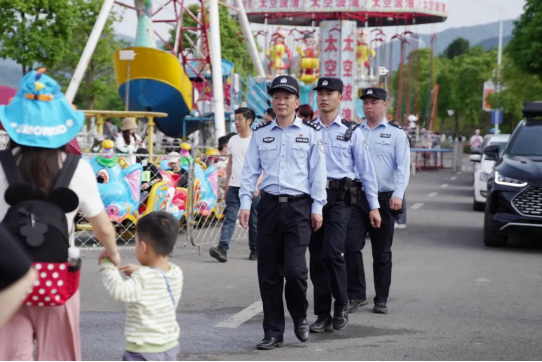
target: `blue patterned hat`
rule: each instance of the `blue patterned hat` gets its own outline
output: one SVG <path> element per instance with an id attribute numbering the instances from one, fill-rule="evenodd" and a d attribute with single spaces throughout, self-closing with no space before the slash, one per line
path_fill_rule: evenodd
<path id="1" fill-rule="evenodd" d="M 85 117 L 83 112 L 75 110 L 62 93 L 60 87 L 56 81 L 43 73 L 45 69 L 41 69 L 26 74 L 19 83 L 19 89 L 15 96 L 7 106 L 0 106 L 0 120 L 10 138 L 17 143 L 24 146 L 47 148 L 58 148 L 69 143 L 83 127 Z"/>

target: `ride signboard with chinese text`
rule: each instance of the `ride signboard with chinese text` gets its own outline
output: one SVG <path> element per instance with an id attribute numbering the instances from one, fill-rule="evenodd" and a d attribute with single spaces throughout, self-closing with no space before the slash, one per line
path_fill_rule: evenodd
<path id="1" fill-rule="evenodd" d="M 428 1 L 430 0 L 243 0 L 246 11 L 249 16 L 252 13 L 295 12 L 293 13 L 304 12 L 314 13 L 317 12 L 371 12 L 384 13 L 388 12 L 393 13 L 420 13 L 437 16 L 446 17 L 448 9 L 448 0 Z"/>
<path id="2" fill-rule="evenodd" d="M 355 52 L 356 30 L 356 22 L 352 21 L 323 21 L 320 27 L 320 76 L 341 78 L 344 84 L 343 96 L 343 100 L 341 104 L 341 117 L 348 120 L 353 120 L 355 112 L 355 96 L 357 92 L 355 88 L 355 78 L 357 65 Z"/>

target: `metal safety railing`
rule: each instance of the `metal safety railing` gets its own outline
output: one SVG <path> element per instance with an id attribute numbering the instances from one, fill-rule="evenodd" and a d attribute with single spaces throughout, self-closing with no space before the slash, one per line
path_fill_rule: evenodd
<path id="1" fill-rule="evenodd" d="M 86 153 L 81 157 L 89 162 L 95 173 L 101 198 L 107 215 L 115 227 L 118 245 L 125 248 L 134 246 L 137 222 L 140 218 L 153 211 L 168 211 L 179 221 L 179 236 L 176 247 L 211 245 L 218 243 L 223 222 L 225 218 L 225 185 L 227 158 L 219 155 L 208 156 L 203 154 L 192 157 L 182 157 L 178 163 L 169 163 L 165 155 L 128 155 L 96 153 Z M 76 243 L 82 247 L 92 248 L 99 246 L 89 222 L 82 214 L 78 214 L 75 221 L 76 233 Z M 232 240 L 246 240 L 247 232 L 237 225 Z M 142 165 L 136 162 L 140 156 L 148 158 L 148 162 L 155 166 L 151 169 L 144 169 Z"/>

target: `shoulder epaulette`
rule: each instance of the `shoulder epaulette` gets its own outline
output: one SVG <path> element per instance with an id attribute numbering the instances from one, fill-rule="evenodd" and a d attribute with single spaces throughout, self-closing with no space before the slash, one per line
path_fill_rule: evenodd
<path id="1" fill-rule="evenodd" d="M 306 125 L 316 130 L 316 131 L 320 131 L 322 127 L 321 125 L 311 122 L 305 120 L 301 121 Z"/>
<path id="2" fill-rule="evenodd" d="M 257 131 L 259 129 L 267 126 L 271 124 L 272 122 L 270 121 L 268 122 L 266 122 L 262 123 L 253 129 L 253 131 Z"/>
<path id="3" fill-rule="evenodd" d="M 391 126 L 399 129 L 402 130 L 402 127 L 393 123 L 389 122 L 390 127 Z"/>
<path id="4" fill-rule="evenodd" d="M 347 127 L 351 127 L 349 126 L 352 125 L 352 130 L 354 130 L 360 126 L 362 124 L 355 124 L 354 122 L 346 120 L 347 119 L 343 119 L 341 120 L 343 124 Z"/>

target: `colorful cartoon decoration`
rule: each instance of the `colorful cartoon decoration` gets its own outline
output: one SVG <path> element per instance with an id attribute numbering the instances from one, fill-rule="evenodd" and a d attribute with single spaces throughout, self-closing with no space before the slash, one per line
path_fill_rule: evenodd
<path id="1" fill-rule="evenodd" d="M 180 145 L 181 151 L 180 150 L 181 162 L 181 166 L 186 169 L 189 164 L 193 163 L 193 158 L 191 155 L 192 146 L 188 142 L 184 142 Z"/>
<path id="2" fill-rule="evenodd" d="M 368 76 L 371 74 L 370 65 L 371 60 L 376 56 L 375 50 L 371 48 L 367 41 L 367 34 L 363 29 L 358 30 L 357 39 L 356 53 L 358 69 L 358 77 L 364 76 Z"/>
<path id="3" fill-rule="evenodd" d="M 307 84 L 314 84 L 318 78 L 319 70 L 319 53 L 317 45 L 317 41 L 315 35 L 308 32 L 304 34 L 303 41 L 305 45 L 304 51 L 300 45 L 297 49 L 300 57 L 300 80 Z"/>
<path id="4" fill-rule="evenodd" d="M 136 224 L 139 217 L 138 207 L 140 200 L 140 192 L 143 168 L 140 164 L 135 164 L 123 169 L 118 164 L 117 156 L 113 152 L 112 141 L 108 140 L 103 142 L 104 151 L 103 155 L 99 155 L 89 160 L 97 178 L 100 195 L 105 206 L 107 215 L 111 221 L 121 223 L 125 220 L 130 220 Z"/>
<path id="5" fill-rule="evenodd" d="M 197 163 L 195 165 L 195 176 L 198 181 L 197 197 L 194 209 L 195 213 L 205 217 L 210 216 L 217 203 L 218 187 L 218 170 L 212 165 L 205 170 Z"/>
<path id="6" fill-rule="evenodd" d="M 266 54 L 269 59 L 269 72 L 273 78 L 274 77 L 280 75 L 286 74 L 286 70 L 290 68 L 291 62 L 291 53 L 287 47 L 285 43 L 286 37 L 286 32 L 280 28 L 272 35 L 271 46 L 266 53 Z"/>

